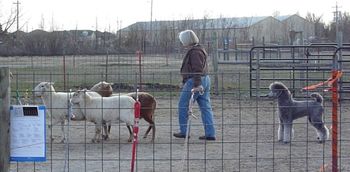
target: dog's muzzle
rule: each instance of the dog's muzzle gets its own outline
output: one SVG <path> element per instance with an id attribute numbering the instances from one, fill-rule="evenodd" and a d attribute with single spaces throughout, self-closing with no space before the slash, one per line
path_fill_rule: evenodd
<path id="1" fill-rule="evenodd" d="M 264 98 L 269 96 L 267 95 L 269 94 L 264 94 L 262 95 L 258 96 Z"/>
<path id="2" fill-rule="evenodd" d="M 270 91 L 267 96 L 267 97 L 272 98 L 279 98 L 281 96 L 282 92 L 283 91 L 279 91 L 278 93 L 271 91 Z"/>
<path id="3" fill-rule="evenodd" d="M 268 99 L 269 98 L 275 98 L 276 96 L 274 93 L 270 92 L 267 94 Z"/>

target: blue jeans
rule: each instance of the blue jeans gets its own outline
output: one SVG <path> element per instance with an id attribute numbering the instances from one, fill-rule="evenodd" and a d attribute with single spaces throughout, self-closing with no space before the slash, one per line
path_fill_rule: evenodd
<path id="1" fill-rule="evenodd" d="M 210 80 L 209 76 L 206 75 L 201 78 L 201 82 L 203 87 L 204 87 L 204 93 L 205 94 L 201 95 L 197 92 L 194 94 L 194 98 L 197 103 L 199 106 L 201 113 L 202 122 L 204 126 L 205 134 L 206 137 L 215 137 L 215 133 L 213 117 L 213 113 L 210 100 Z M 180 133 L 184 135 L 186 135 L 187 127 L 188 115 L 189 107 L 189 103 L 191 96 L 191 90 L 193 87 L 193 80 L 189 78 L 183 86 L 180 96 L 179 102 L 178 105 L 179 119 Z"/>

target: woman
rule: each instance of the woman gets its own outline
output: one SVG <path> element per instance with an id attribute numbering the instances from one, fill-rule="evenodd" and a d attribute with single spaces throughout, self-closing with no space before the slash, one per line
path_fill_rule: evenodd
<path id="1" fill-rule="evenodd" d="M 207 53 L 203 47 L 199 44 L 199 40 L 195 33 L 191 30 L 186 30 L 179 33 L 179 38 L 184 47 L 189 49 L 186 54 L 183 60 L 181 69 L 182 81 L 183 86 L 182 89 L 178 105 L 180 133 L 173 133 L 174 137 L 181 138 L 185 138 L 187 129 L 188 113 L 189 108 L 188 108 L 190 99 L 192 94 L 191 90 L 195 91 L 194 98 L 200 108 L 202 121 L 204 126 L 205 134 L 204 136 L 199 137 L 199 139 L 204 140 L 216 140 L 215 136 L 215 132 L 213 118 L 213 113 L 210 101 L 210 79 L 208 73 Z"/>

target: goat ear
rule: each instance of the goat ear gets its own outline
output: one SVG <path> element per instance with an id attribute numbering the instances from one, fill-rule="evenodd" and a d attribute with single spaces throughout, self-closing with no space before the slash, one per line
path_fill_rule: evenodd
<path id="1" fill-rule="evenodd" d="M 42 81 L 43 85 L 47 86 L 51 85 L 50 82 L 43 82 Z"/>
<path id="2" fill-rule="evenodd" d="M 105 81 L 103 81 L 102 80 L 101 85 L 106 86 L 104 85 L 109 85 L 111 84 Z"/>
<path id="3" fill-rule="evenodd" d="M 48 82 L 49 85 L 54 85 L 54 82 Z"/>

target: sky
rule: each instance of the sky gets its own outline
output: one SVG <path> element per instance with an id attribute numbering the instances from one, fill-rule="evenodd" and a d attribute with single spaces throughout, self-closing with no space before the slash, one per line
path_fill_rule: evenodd
<path id="1" fill-rule="evenodd" d="M 31 31 L 43 27 L 46 31 L 55 30 L 67 30 L 84 29 L 106 31 L 114 32 L 131 24 L 142 21 L 179 20 L 190 18 L 197 19 L 201 19 L 207 16 L 207 18 L 238 17 L 272 16 L 276 13 L 280 15 L 289 15 L 297 13 L 304 18 L 308 12 L 322 17 L 323 21 L 327 23 L 333 20 L 333 14 L 337 3 L 341 12 L 350 12 L 350 0 L 254 0 L 160 0 L 19 0 L 20 17 L 19 22 L 22 31 Z M 12 11 L 16 11 L 16 6 L 14 3 L 18 0 L 0 0 L 0 22 L 4 22 Z M 12 30 L 17 28 L 13 25 Z"/>

